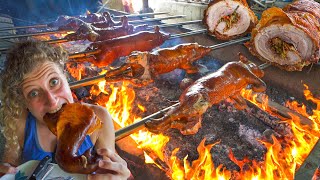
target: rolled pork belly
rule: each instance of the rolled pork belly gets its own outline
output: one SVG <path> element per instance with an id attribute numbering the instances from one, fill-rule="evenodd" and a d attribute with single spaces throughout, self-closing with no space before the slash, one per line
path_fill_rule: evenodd
<path id="1" fill-rule="evenodd" d="M 286 12 L 295 11 L 306 12 L 310 13 L 317 18 L 318 22 L 320 22 L 320 4 L 317 2 L 313 0 L 297 0 L 290 4 L 287 5 L 282 9 Z"/>
<path id="2" fill-rule="evenodd" d="M 250 42 L 246 43 L 247 46 L 251 52 L 253 54 L 263 61 L 268 62 L 272 64 L 288 71 L 301 71 L 303 67 L 309 65 L 309 64 L 318 62 L 319 56 L 319 40 L 320 26 L 317 18 L 310 13 L 301 11 L 290 11 L 286 12 L 281 9 L 276 7 L 272 7 L 264 11 L 259 22 L 252 32 L 252 36 Z"/>
<path id="3" fill-rule="evenodd" d="M 209 34 L 215 35 L 217 39 L 228 40 L 243 36 L 249 33 L 254 27 L 258 22 L 257 18 L 254 13 L 249 7 L 246 0 L 219 0 L 210 2 L 207 8 L 204 12 L 204 17 L 203 22 L 207 27 Z"/>

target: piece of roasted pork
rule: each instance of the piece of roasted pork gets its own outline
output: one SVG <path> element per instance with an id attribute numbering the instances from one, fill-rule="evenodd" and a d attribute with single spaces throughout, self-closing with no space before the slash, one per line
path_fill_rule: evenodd
<path id="1" fill-rule="evenodd" d="M 309 64 L 318 62 L 319 56 L 319 40 L 320 26 L 317 18 L 308 12 L 298 11 L 288 11 L 286 12 L 281 9 L 276 7 L 272 7 L 264 11 L 260 20 L 256 27 L 252 32 L 252 37 L 250 42 L 246 43 L 247 46 L 251 52 L 262 60 L 272 64 L 288 71 L 301 71 L 303 67 L 309 65 Z"/>
<path id="2" fill-rule="evenodd" d="M 243 36 L 250 32 L 251 32 L 252 28 L 257 24 L 258 20 L 254 13 L 249 7 L 246 0 L 219 0 L 215 1 L 212 1 L 204 12 L 204 17 L 203 22 L 207 27 L 209 34 L 215 35 L 219 39 L 224 40 L 228 40 Z"/>

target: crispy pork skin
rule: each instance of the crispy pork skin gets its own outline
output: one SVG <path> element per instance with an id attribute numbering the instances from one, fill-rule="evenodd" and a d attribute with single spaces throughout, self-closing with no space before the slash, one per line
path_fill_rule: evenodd
<path id="1" fill-rule="evenodd" d="M 64 104 L 61 109 L 57 112 L 53 114 L 47 113 L 43 118 L 51 132 L 57 136 L 57 145 L 55 158 L 57 163 L 64 171 L 72 173 L 90 174 L 99 170 L 98 161 L 103 158 L 94 152 L 93 148 L 88 149 L 84 154 L 77 154 L 78 150 L 80 146 L 84 140 L 86 135 L 90 134 L 101 127 L 101 121 L 97 118 L 92 109 L 84 105 L 77 103 L 70 104 Z"/>
<path id="2" fill-rule="evenodd" d="M 306 12 L 310 13 L 317 18 L 318 22 L 320 22 L 320 4 L 317 2 L 313 0 L 297 0 L 290 4 L 289 4 L 282 9 L 286 12 L 295 11 L 302 12 Z"/>
<path id="3" fill-rule="evenodd" d="M 82 62 L 90 62 L 95 65 L 99 67 L 107 66 L 117 59 L 117 58 L 130 55 L 134 51 L 149 51 L 163 44 L 171 36 L 168 34 L 166 34 L 160 31 L 159 27 L 155 27 L 155 32 L 147 31 L 142 31 L 137 33 L 108 40 L 104 41 L 100 41 L 92 43 L 88 49 L 89 50 L 99 50 L 100 52 L 93 57 L 78 58 L 73 61 Z"/>
<path id="4" fill-rule="evenodd" d="M 207 27 L 209 33 L 215 35 L 218 39 L 227 40 L 239 37 L 245 35 L 251 31 L 256 24 L 258 20 L 254 13 L 249 7 L 245 0 L 218 0 L 216 1 L 211 1 L 207 8 L 204 12 L 204 17 L 203 22 Z"/>
<path id="5" fill-rule="evenodd" d="M 198 132 L 198 130 L 201 126 L 202 114 L 205 113 L 208 108 L 215 104 L 217 104 L 227 98 L 231 98 L 236 102 L 235 107 L 242 110 L 246 105 L 246 101 L 240 96 L 240 91 L 250 85 L 252 86 L 252 91 L 259 92 L 265 91 L 266 87 L 265 83 L 260 78 L 265 74 L 259 68 L 244 57 L 241 57 L 242 62 L 230 62 L 221 67 L 218 71 L 209 74 L 197 80 L 184 90 L 179 99 L 180 104 L 169 111 L 160 119 L 154 119 L 146 122 L 146 127 L 152 132 L 158 133 L 169 128 L 174 128 L 179 129 L 181 133 L 185 135 L 194 134 Z"/>
<path id="6" fill-rule="evenodd" d="M 281 8 L 273 7 L 264 11 L 261 19 L 256 27 L 252 32 L 252 37 L 250 42 L 246 44 L 250 51 L 264 61 L 268 62 L 288 71 L 301 71 L 304 66 L 317 62 L 319 57 L 319 33 L 320 27 L 316 18 L 311 14 L 307 12 L 300 12 L 296 11 L 284 12 Z"/>

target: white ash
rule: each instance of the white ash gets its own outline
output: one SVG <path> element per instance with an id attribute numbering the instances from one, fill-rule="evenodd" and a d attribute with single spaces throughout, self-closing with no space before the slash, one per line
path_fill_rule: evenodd
<path id="1" fill-rule="evenodd" d="M 261 139 L 262 138 L 262 134 L 258 131 L 250 128 L 250 127 L 240 124 L 238 132 L 239 132 L 240 137 L 244 139 L 249 142 L 249 143 L 255 147 L 260 148 L 258 149 L 263 149 L 264 147 L 261 143 L 257 141 L 257 139 Z"/>

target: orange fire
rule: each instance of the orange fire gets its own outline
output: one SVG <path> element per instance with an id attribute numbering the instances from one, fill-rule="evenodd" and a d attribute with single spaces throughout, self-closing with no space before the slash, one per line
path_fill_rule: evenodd
<path id="1" fill-rule="evenodd" d="M 174 179 L 265 179 L 294 179 L 295 173 L 309 154 L 315 144 L 318 140 L 318 136 L 317 132 L 320 118 L 320 100 L 313 97 L 306 85 L 306 89 L 304 93 L 307 99 L 312 101 L 317 104 L 317 109 L 313 111 L 312 115 L 307 114 L 305 106 L 300 105 L 296 102 L 288 102 L 287 106 L 297 112 L 311 120 L 313 123 L 311 126 L 301 125 L 299 117 L 292 114 L 290 118 L 285 118 L 278 116 L 283 122 L 288 123 L 292 130 L 293 136 L 289 136 L 282 139 L 272 137 L 273 143 L 259 140 L 267 149 L 263 163 L 247 159 L 240 160 L 236 159 L 230 150 L 229 158 L 240 167 L 240 171 L 229 171 L 222 165 L 214 166 L 210 152 L 211 148 L 216 144 L 205 145 L 205 139 L 202 140 L 197 149 L 199 154 L 199 158 L 191 163 L 188 162 L 186 157 L 182 160 L 178 159 L 176 154 L 180 149 L 175 149 L 172 153 L 171 157 L 164 158 L 163 149 L 170 138 L 161 134 L 157 135 L 150 133 L 145 130 L 141 130 L 131 136 L 137 143 L 141 149 L 145 150 L 147 155 L 151 155 L 153 160 L 157 158 L 164 162 L 166 162 L 170 169 L 166 169 L 167 175 Z M 134 105 L 135 94 L 133 89 L 125 82 L 119 87 L 110 84 L 112 91 L 110 95 L 109 101 L 101 105 L 106 107 L 116 122 L 122 127 L 126 126 L 142 119 L 131 112 Z M 271 114 L 278 115 L 268 107 L 268 97 L 263 95 L 261 103 L 256 100 L 257 95 L 253 95 L 251 91 L 247 90 L 243 90 L 241 95 L 264 110 Z M 104 82 L 100 82 L 101 92 L 105 86 Z M 139 105 L 139 110 L 144 111 L 146 108 Z"/>
<path id="2" fill-rule="evenodd" d="M 68 34 L 74 33 L 74 31 L 63 31 L 59 33 L 50 34 L 42 35 L 33 36 L 33 38 L 41 41 L 47 41 L 55 39 L 61 39 L 63 38 Z"/>

